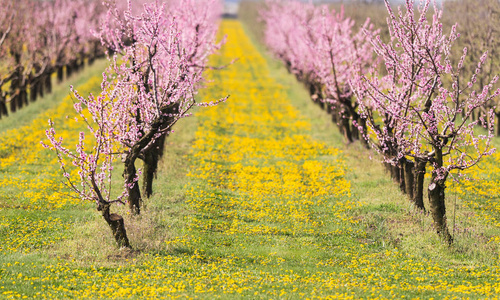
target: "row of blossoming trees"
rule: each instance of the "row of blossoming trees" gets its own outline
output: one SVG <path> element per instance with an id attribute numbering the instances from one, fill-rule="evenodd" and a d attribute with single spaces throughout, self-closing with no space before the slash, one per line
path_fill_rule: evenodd
<path id="1" fill-rule="evenodd" d="M 392 176 L 417 207 L 424 209 L 423 190 L 426 167 L 430 168 L 431 178 L 428 185 L 429 207 L 437 232 L 448 242 L 453 242 L 446 223 L 445 194 L 446 181 L 461 171 L 474 166 L 485 156 L 493 153 L 490 143 L 493 133 L 494 114 L 491 103 L 500 93 L 492 88 L 499 77 L 494 77 L 491 82 L 478 82 L 477 79 L 487 61 L 487 51 L 474 64 L 474 70 L 467 79 L 464 74 L 467 51 L 466 47 L 456 62 L 452 60 L 452 47 L 459 36 L 454 25 L 448 34 L 443 33 L 442 11 L 428 0 L 422 1 L 415 8 L 413 1 L 407 0 L 404 8 L 394 12 L 386 0 L 390 40 L 384 41 L 368 20 L 359 28 L 341 12 L 336 12 L 325 6 L 317 6 L 300 2 L 268 2 L 268 7 L 261 13 L 266 25 L 265 39 L 269 48 L 310 91 L 311 99 L 328 110 L 347 142 L 360 140 L 381 153 Z M 476 111 L 484 111 L 475 118 Z"/>
<path id="2" fill-rule="evenodd" d="M 469 77 L 475 72 L 476 66 L 474 62 L 478 60 L 485 51 L 488 51 L 488 61 L 484 65 L 480 74 L 477 74 L 476 79 L 480 86 L 489 83 L 494 76 L 500 72 L 500 57 L 497 52 L 500 46 L 500 1 L 494 0 L 462 0 L 460 1 L 445 1 L 442 9 L 446 12 L 443 18 L 445 24 L 453 24 L 457 20 L 461 20 L 457 30 L 462 33 L 460 39 L 456 40 L 459 46 L 455 50 L 454 55 L 458 60 L 460 48 L 467 47 L 468 53 L 464 63 L 464 74 Z M 473 112 L 472 117 L 474 119 L 486 114 L 488 110 L 493 109 L 496 116 L 496 136 L 500 136 L 500 108 L 497 101 L 492 101 L 483 109 Z M 499 82 L 494 86 L 500 86 Z"/>
<path id="3" fill-rule="evenodd" d="M 95 58 L 104 54 L 99 39 L 93 36 L 89 29 L 98 28 L 98 23 L 104 12 L 99 0 L 57 0 L 49 1 L 27 0 L 0 0 L 0 117 L 8 115 L 7 103 L 9 103 L 10 111 L 14 112 L 46 93 L 50 93 L 52 89 L 51 75 L 56 72 L 60 82 L 63 78 L 65 69 L 68 77 L 72 72 L 79 70 L 87 59 L 91 63 Z"/>
<path id="4" fill-rule="evenodd" d="M 101 94 L 84 96 L 73 90 L 76 100 L 75 109 L 86 122 L 93 142 L 93 148 L 84 148 L 86 134 L 82 131 L 75 151 L 63 146 L 63 141 L 57 137 L 53 122 L 47 134 L 51 144 L 46 146 L 56 151 L 69 187 L 83 199 L 94 202 L 111 229 L 119 247 L 130 247 L 122 216 L 110 211 L 112 204 L 127 202 L 132 214 L 139 214 L 143 197 L 148 197 L 153 193 L 152 184 L 165 141 L 173 126 L 179 119 L 189 116 L 189 110 L 196 106 L 210 106 L 225 100 L 224 98 L 208 103 L 197 101 L 196 92 L 202 81 L 202 73 L 207 67 L 207 58 L 221 45 L 216 43 L 215 36 L 222 8 L 219 2 L 208 0 L 175 0 L 164 3 L 157 1 L 150 3 L 129 2 L 124 5 L 109 4 L 99 35 L 104 46 L 115 54 L 109 56 L 110 66 L 103 75 Z M 120 158 L 124 165 L 124 183 L 121 191 L 112 191 L 111 184 L 114 162 Z M 64 161 L 68 156 L 79 173 L 79 183 L 72 176 Z M 138 183 L 141 172 L 136 166 L 138 160 L 143 160 L 143 186 L 142 193 Z"/>

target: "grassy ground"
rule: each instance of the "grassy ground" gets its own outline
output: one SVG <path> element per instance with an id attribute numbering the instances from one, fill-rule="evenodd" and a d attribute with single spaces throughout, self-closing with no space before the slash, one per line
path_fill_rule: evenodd
<path id="1" fill-rule="evenodd" d="M 430 218 L 413 210 L 382 169 L 376 158 L 368 160 L 369 153 L 355 144 L 346 147 L 326 114 L 310 102 L 306 92 L 284 68 L 252 43 L 236 21 L 224 21 L 221 31 L 229 35 L 222 57 L 214 57 L 212 63 L 221 64 L 239 56 L 238 62 L 224 70 L 210 73 L 211 84 L 201 95 L 209 100 L 231 93 L 228 103 L 196 113 L 196 117 L 183 120 L 169 140 L 155 186 L 155 195 L 146 202 L 142 217 L 131 217 L 123 206 L 116 209 L 124 216 L 133 251 L 117 250 L 109 230 L 91 203 L 81 203 L 62 194 L 65 190 L 59 183 L 60 174 L 53 154 L 38 146 L 48 117 L 54 118 L 60 134 L 71 140 L 82 125 L 65 119 L 71 115 L 71 102 L 69 98 L 45 112 L 25 113 L 31 121 L 0 136 L 0 298 L 191 298 L 259 299 L 350 298 L 411 298 L 494 297 L 499 292 L 498 241 L 490 242 L 500 231 L 490 221 L 477 218 L 478 212 L 460 204 L 457 216 L 470 230 L 456 233 L 457 242 L 451 247 L 443 246 L 430 227 Z M 83 92 L 95 91 L 99 86 L 99 77 L 90 77 L 78 87 Z"/>
<path id="2" fill-rule="evenodd" d="M 353 184 L 352 189 L 353 196 L 366 204 L 359 211 L 359 217 L 370 236 L 369 240 L 383 248 L 398 248 L 407 253 L 415 254 L 419 260 L 426 260 L 446 262 L 452 267 L 460 265 L 475 268 L 474 265 L 498 266 L 499 252 L 499 228 L 500 212 L 498 203 L 500 178 L 498 176 L 500 157 L 498 152 L 484 161 L 480 167 L 468 170 L 468 175 L 475 180 L 470 181 L 450 182 L 447 191 L 448 223 L 455 237 L 455 244 L 450 247 L 444 247 L 438 238 L 434 236 L 430 216 L 414 210 L 383 169 L 376 154 L 367 151 L 358 144 L 342 146 L 349 171 L 347 176 Z M 317 106 L 308 101 L 308 94 L 282 66 L 268 55 L 264 55 L 271 66 L 272 76 L 285 86 L 290 86 L 289 96 L 295 106 L 312 120 L 313 128 L 318 129 L 311 135 L 332 145 L 339 145 L 343 142 L 335 125 L 329 120 L 329 116 Z M 262 53 L 266 52 L 263 46 L 257 42 L 261 37 L 261 27 L 255 25 L 255 5 L 248 2 L 242 12 L 249 35 L 253 37 Z M 500 145 L 500 138 L 494 138 L 493 143 L 497 149 Z"/>
<path id="3" fill-rule="evenodd" d="M 448 223 L 455 235 L 455 244 L 449 248 L 442 245 L 433 233 L 431 217 L 414 210 L 383 170 L 376 155 L 367 151 L 357 144 L 342 147 L 346 153 L 346 163 L 350 171 L 347 176 L 353 183 L 352 190 L 354 197 L 367 204 L 360 211 L 360 218 L 372 236 L 375 243 L 403 249 L 409 253 L 415 253 L 423 259 L 429 258 L 448 262 L 452 265 L 471 265 L 475 263 L 496 266 L 499 254 L 499 228 L 500 212 L 498 203 L 500 178 L 498 176 L 500 157 L 498 152 L 484 161 L 480 167 L 468 170 L 468 175 L 475 180 L 470 181 L 450 182 L 447 191 Z M 284 85 L 290 87 L 289 96 L 295 106 L 312 120 L 313 128 L 318 129 L 311 135 L 332 145 L 341 145 L 342 139 L 327 114 L 308 100 L 308 94 L 282 66 L 268 55 L 264 55 L 271 66 L 271 75 Z M 261 52 L 265 54 L 265 49 L 256 41 L 261 40 L 261 28 L 255 24 L 255 5 L 247 3 L 241 11 L 249 34 L 258 46 Z M 494 138 L 493 143 L 497 149 L 500 145 L 500 138 Z"/>

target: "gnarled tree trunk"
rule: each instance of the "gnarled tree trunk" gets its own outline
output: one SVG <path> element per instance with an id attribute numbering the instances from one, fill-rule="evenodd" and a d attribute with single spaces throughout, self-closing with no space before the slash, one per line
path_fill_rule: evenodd
<path id="1" fill-rule="evenodd" d="M 8 111 L 5 99 L 1 90 L 0 91 L 0 117 L 1 119 L 2 115 L 8 116 Z"/>
<path id="2" fill-rule="evenodd" d="M 155 176 L 157 169 L 159 156 L 158 151 L 155 144 L 151 149 L 147 150 L 144 154 L 144 160 L 143 179 L 142 194 L 148 198 L 152 195 L 153 191 L 153 180 Z"/>
<path id="3" fill-rule="evenodd" d="M 124 220 L 122 216 L 114 213 L 110 213 L 110 207 L 108 203 L 102 207 L 98 208 L 98 210 L 102 210 L 102 215 L 105 220 L 111 228 L 113 235 L 117 243 L 120 248 L 131 248 L 129 241 L 124 224 Z"/>
<path id="4" fill-rule="evenodd" d="M 19 108 L 23 107 L 24 105 L 28 105 L 29 103 L 28 99 L 27 88 L 25 85 L 21 85 L 19 91 L 19 100 L 18 105 L 19 103 Z"/>
<path id="5" fill-rule="evenodd" d="M 413 173 L 414 166 L 414 162 L 407 159 L 402 159 L 402 163 L 404 174 L 405 191 L 408 195 L 410 201 L 414 202 L 414 171 Z"/>
<path id="6" fill-rule="evenodd" d="M 399 187 L 400 185 L 400 171 L 397 165 L 392 165 L 392 164 L 390 165 L 391 171 L 391 176 L 394 182 L 398 184 Z"/>
<path id="7" fill-rule="evenodd" d="M 406 191 L 405 174 L 404 170 L 404 166 L 402 162 L 400 162 L 395 166 L 396 168 L 397 173 L 398 171 L 398 181 L 400 190 L 404 193 L 408 193 Z"/>
<path id="8" fill-rule="evenodd" d="M 34 67 L 34 73 L 31 73 L 29 77 L 29 86 L 30 84 L 29 96 L 30 102 L 34 102 L 37 100 L 38 94 L 39 82 L 40 78 L 35 76 L 40 70 L 41 68 L 39 64 L 35 64 Z"/>
<path id="9" fill-rule="evenodd" d="M 499 136 L 500 136 L 500 113 L 495 113 L 497 118 L 497 131 L 496 135 Z"/>
<path id="10" fill-rule="evenodd" d="M 37 98 L 38 94 L 38 88 L 39 82 L 38 84 L 38 79 L 32 78 L 30 85 L 30 100 L 31 102 L 35 102 Z"/>
<path id="11" fill-rule="evenodd" d="M 359 124 L 362 129 L 363 130 L 359 133 L 360 135 L 360 140 L 362 144 L 366 149 L 370 149 L 370 146 L 367 140 L 366 134 L 367 136 L 367 130 L 366 119 L 360 116 L 358 120 Z"/>
<path id="12" fill-rule="evenodd" d="M 38 79 L 37 85 L 38 87 L 37 89 L 39 98 L 40 97 L 44 97 L 45 93 L 45 86 L 42 81 L 40 76 Z"/>
<path id="13" fill-rule="evenodd" d="M 131 148 L 131 152 L 127 154 L 124 164 L 124 170 L 123 177 L 124 177 L 128 194 L 128 203 L 130 211 L 134 216 L 140 214 L 140 209 L 142 200 L 138 182 L 136 182 L 137 172 L 135 165 L 135 162 L 139 154 L 139 149 L 135 148 Z"/>
<path id="14" fill-rule="evenodd" d="M 64 68 L 63 66 L 59 66 L 57 69 L 57 82 L 60 83 L 63 81 L 64 77 Z"/>
<path id="15" fill-rule="evenodd" d="M 51 73 L 53 72 L 47 72 L 44 76 L 44 82 L 45 90 L 47 93 L 51 93 L 52 91 L 52 86 Z"/>
<path id="16" fill-rule="evenodd" d="M 73 66 L 72 62 L 69 62 L 66 66 L 66 78 L 68 78 L 72 75 L 73 71 Z"/>
<path id="17" fill-rule="evenodd" d="M 165 134 L 160 137 L 159 137 L 157 142 L 158 144 L 157 148 L 159 157 L 160 160 L 163 157 L 164 153 L 165 146 L 167 135 Z"/>
<path id="18" fill-rule="evenodd" d="M 441 148 L 435 146 L 434 149 L 435 153 L 434 158 L 435 159 L 434 166 L 434 170 L 432 174 L 431 181 L 428 187 L 428 192 L 430 211 L 433 218 L 433 222 L 437 232 L 448 244 L 452 244 L 453 239 L 448 230 L 446 217 L 445 194 L 445 184 L 448 173 L 438 175 L 436 171 L 441 169 L 443 165 L 443 153 Z"/>
<path id="19" fill-rule="evenodd" d="M 454 241 L 449 231 L 447 225 L 446 211 L 445 202 L 445 188 L 443 180 L 436 180 L 434 173 L 431 180 L 431 182 L 429 185 L 428 190 L 430 209 L 431 214 L 433 218 L 433 222 L 437 232 L 449 245 Z"/>
<path id="20" fill-rule="evenodd" d="M 16 112 L 18 107 L 19 107 L 18 101 L 19 97 L 19 82 L 18 78 L 15 78 L 11 80 L 11 84 L 9 92 L 10 98 L 10 111 L 12 112 Z"/>
<path id="21" fill-rule="evenodd" d="M 426 170 L 426 166 L 427 162 L 425 161 L 419 161 L 417 160 L 414 167 L 414 181 L 415 179 L 414 186 L 414 197 L 413 199 L 415 206 L 425 211 L 425 209 L 423 201 L 423 191 L 425 174 Z"/>
<path id="22" fill-rule="evenodd" d="M 339 118 L 337 124 L 338 125 L 341 132 L 345 139 L 346 143 L 350 144 L 351 143 L 353 142 L 353 138 L 351 129 L 350 124 L 349 113 L 344 109 L 346 108 L 340 108 L 339 112 L 338 117 Z"/>

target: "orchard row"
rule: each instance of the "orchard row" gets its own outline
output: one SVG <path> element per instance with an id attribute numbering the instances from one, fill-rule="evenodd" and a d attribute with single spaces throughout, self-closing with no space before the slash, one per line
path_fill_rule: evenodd
<path id="1" fill-rule="evenodd" d="M 389 38 L 383 39 L 368 18 L 361 28 L 356 28 L 354 22 L 341 11 L 337 12 L 326 6 L 317 6 L 300 2 L 270 2 L 262 15 L 266 23 L 265 36 L 268 47 L 309 90 L 312 99 L 328 111 L 348 143 L 358 139 L 383 155 L 384 161 L 392 176 L 417 207 L 424 210 L 423 195 L 424 178 L 426 167 L 430 167 L 431 178 L 428 186 L 429 206 L 436 230 L 449 243 L 453 242 L 446 223 L 445 191 L 448 178 L 460 175 L 460 171 L 473 167 L 484 157 L 495 152 L 490 144 L 494 131 L 495 101 L 500 93 L 500 89 L 494 89 L 498 76 L 492 77 L 490 81 L 484 80 L 483 68 L 489 64 L 487 52 L 482 53 L 477 61 L 471 64 L 467 56 L 468 49 L 464 48 L 458 57 L 453 56 L 452 47 L 460 35 L 455 24 L 447 34 L 443 31 L 442 10 L 427 0 L 415 6 L 413 1 L 406 1 L 406 7 L 393 11 L 387 0 Z"/>
<path id="2" fill-rule="evenodd" d="M 0 117 L 8 115 L 9 111 L 14 112 L 41 96 L 52 91 L 52 83 L 51 74 L 57 73 L 58 82 L 64 78 L 64 72 L 69 76 L 83 67 L 85 61 L 92 63 L 96 58 L 105 56 L 98 37 L 91 32 L 98 30 L 100 20 L 104 17 L 105 11 L 100 1 L 94 0 L 60 0 L 48 1 L 26 0 L 0 0 Z"/>

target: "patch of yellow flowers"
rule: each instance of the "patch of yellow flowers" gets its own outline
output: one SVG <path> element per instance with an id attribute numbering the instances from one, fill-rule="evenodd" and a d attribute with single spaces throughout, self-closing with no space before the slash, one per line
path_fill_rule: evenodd
<path id="1" fill-rule="evenodd" d="M 450 196 L 455 193 L 462 198 L 464 205 L 475 210 L 476 214 L 473 218 L 480 218 L 486 223 L 495 225 L 496 227 L 500 227 L 500 153 L 499 149 L 492 155 L 483 159 L 477 166 L 466 170 L 462 172 L 466 177 L 461 179 L 457 182 L 449 183 L 450 191 Z"/>
<path id="2" fill-rule="evenodd" d="M 61 171 L 55 153 L 43 148 L 40 141 L 47 141 L 45 131 L 48 127 L 48 119 L 52 118 L 55 122 L 58 129 L 58 134 L 64 138 L 66 143 L 75 144 L 78 139 L 78 132 L 87 125 L 67 116 L 74 116 L 73 103 L 69 95 L 56 107 L 41 114 L 28 125 L 0 133 L 0 255 L 15 252 L 28 253 L 55 243 L 63 238 L 72 222 L 64 221 L 57 217 L 49 216 L 51 212 L 79 203 L 79 200 L 68 195 L 68 190 L 62 183 Z M 94 77 L 77 89 L 87 93 L 99 86 L 100 78 Z M 77 177 L 76 170 L 72 169 L 72 176 Z"/>
<path id="3" fill-rule="evenodd" d="M 62 180 L 60 168 L 55 153 L 43 148 L 40 141 L 48 142 L 44 131 L 49 128 L 48 120 L 52 119 L 55 123 L 58 137 L 62 137 L 66 145 L 75 145 L 78 140 L 78 132 L 85 129 L 86 125 L 76 117 L 71 96 L 68 95 L 56 108 L 48 110 L 39 116 L 28 125 L 5 132 L 0 133 L 0 168 L 2 177 L 0 177 L 0 186 L 9 188 L 0 189 L 0 202 L 3 208 L 20 207 L 26 210 L 52 210 L 61 208 L 68 204 L 79 203 L 78 199 L 63 194 L 65 190 Z M 88 93 L 100 85 L 100 78 L 94 77 L 77 89 L 83 92 Z M 73 176 L 77 178 L 76 170 L 73 170 Z"/>
<path id="4" fill-rule="evenodd" d="M 339 220 L 355 222 L 345 211 L 359 204 L 350 199 L 350 182 L 345 179 L 345 168 L 339 150 L 314 140 L 307 134 L 311 126 L 290 103 L 285 89 L 268 76 L 267 63 L 256 50 L 237 23 L 225 21 L 224 32 L 231 37 L 223 55 L 241 59 L 224 70 L 209 73 L 214 84 L 210 88 L 210 94 L 215 95 L 228 92 L 232 95 L 227 102 L 213 109 L 203 110 L 199 116 L 201 124 L 196 134 L 193 157 L 197 167 L 190 175 L 209 183 L 209 190 L 203 182 L 201 187 L 193 185 L 187 194 L 188 204 L 196 212 L 191 215 L 190 225 L 198 229 L 210 231 L 221 231 L 228 235 L 237 234 L 257 235 L 264 234 L 279 234 L 314 233 L 321 224 L 314 215 L 316 211 L 328 208 L 333 217 Z M 223 221 L 209 218 L 212 214 L 220 215 Z"/>

